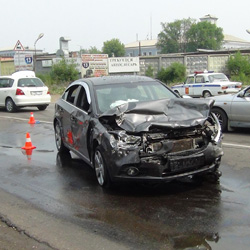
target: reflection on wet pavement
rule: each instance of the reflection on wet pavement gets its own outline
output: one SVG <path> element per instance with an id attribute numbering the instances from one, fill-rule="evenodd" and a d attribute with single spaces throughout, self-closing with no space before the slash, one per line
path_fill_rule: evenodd
<path id="1" fill-rule="evenodd" d="M 201 184 L 189 180 L 185 180 L 178 182 L 163 184 L 156 186 L 150 186 L 143 183 L 125 183 L 117 185 L 113 189 L 105 190 L 98 186 L 96 182 L 94 172 L 87 166 L 83 167 L 84 163 L 77 159 L 72 159 L 70 155 L 63 155 L 57 154 L 57 166 L 59 170 L 70 181 L 63 184 L 68 186 L 65 191 L 65 196 L 70 202 L 75 203 L 86 208 L 90 211 L 87 215 L 80 213 L 74 215 L 80 219 L 88 218 L 107 223 L 112 227 L 116 227 L 126 232 L 132 238 L 136 237 L 142 241 L 155 246 L 170 246 L 176 248 L 191 247 L 199 245 L 208 246 L 210 241 L 218 242 L 219 238 L 219 231 L 221 220 L 221 192 L 219 184 L 209 183 Z M 88 182 L 89 189 L 82 189 L 82 184 Z M 72 180 L 74 180 L 74 184 L 72 187 Z M 75 192 L 78 188 L 78 194 Z"/>

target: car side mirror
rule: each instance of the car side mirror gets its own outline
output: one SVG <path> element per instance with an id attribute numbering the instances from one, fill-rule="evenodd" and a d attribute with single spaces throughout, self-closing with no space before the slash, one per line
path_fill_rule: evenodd
<path id="1" fill-rule="evenodd" d="M 240 92 L 237 96 L 238 97 L 243 98 L 244 96 L 244 92 Z"/>

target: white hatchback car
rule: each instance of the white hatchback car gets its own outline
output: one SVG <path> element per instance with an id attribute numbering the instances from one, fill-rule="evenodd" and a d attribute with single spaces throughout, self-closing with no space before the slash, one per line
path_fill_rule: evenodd
<path id="1" fill-rule="evenodd" d="M 16 72 L 9 76 L 0 76 L 0 107 L 5 107 L 8 112 L 15 112 L 19 108 L 30 106 L 34 106 L 41 110 L 45 110 L 51 101 L 51 97 L 48 88 L 40 79 L 36 77 L 34 71 L 20 71 Z"/>

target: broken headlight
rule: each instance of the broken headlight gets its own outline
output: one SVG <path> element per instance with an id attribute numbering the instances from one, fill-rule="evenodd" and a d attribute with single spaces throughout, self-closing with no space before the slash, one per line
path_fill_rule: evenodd
<path id="1" fill-rule="evenodd" d="M 114 147 L 116 145 L 120 146 L 129 145 L 137 145 L 141 142 L 141 138 L 140 136 L 130 135 L 127 134 L 126 131 L 122 131 L 116 132 L 113 131 L 111 134 L 110 141 L 112 147 Z"/>

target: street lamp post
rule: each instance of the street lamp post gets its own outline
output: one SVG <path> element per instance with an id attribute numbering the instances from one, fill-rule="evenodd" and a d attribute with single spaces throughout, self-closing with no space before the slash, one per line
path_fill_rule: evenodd
<path id="1" fill-rule="evenodd" d="M 37 39 L 36 39 L 34 44 L 35 52 L 33 63 L 34 65 L 33 64 L 34 72 L 35 72 L 36 58 L 36 45 L 37 41 L 43 37 L 45 35 L 42 33 L 40 33 Z"/>

